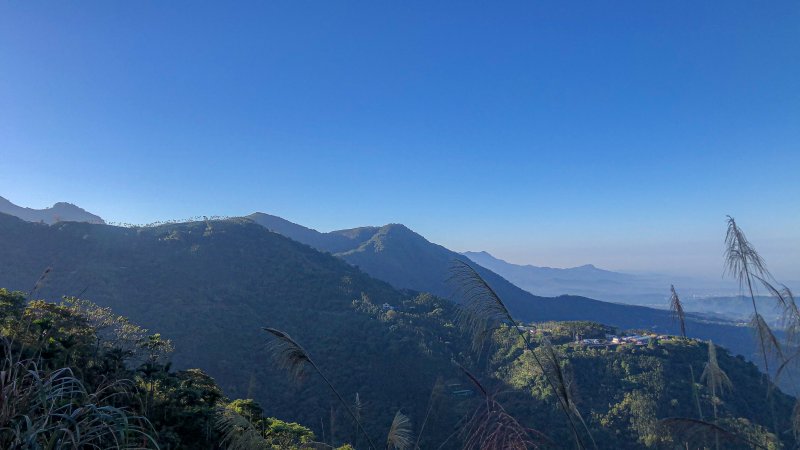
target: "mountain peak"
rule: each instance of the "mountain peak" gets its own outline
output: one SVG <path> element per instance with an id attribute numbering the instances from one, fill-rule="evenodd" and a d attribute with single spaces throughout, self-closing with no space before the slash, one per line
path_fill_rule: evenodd
<path id="1" fill-rule="evenodd" d="M 52 207 L 40 209 L 36 209 L 18 206 L 4 197 L 0 196 L 0 213 L 8 214 L 30 222 L 40 222 L 48 224 L 65 221 L 80 222 L 85 222 L 97 224 L 103 224 L 106 222 L 102 218 L 94 214 L 88 212 L 79 206 L 66 202 L 57 202 Z"/>
<path id="2" fill-rule="evenodd" d="M 396 223 L 392 223 L 384 225 L 379 229 L 387 233 L 409 233 L 418 234 L 406 226 L 402 224 Z"/>

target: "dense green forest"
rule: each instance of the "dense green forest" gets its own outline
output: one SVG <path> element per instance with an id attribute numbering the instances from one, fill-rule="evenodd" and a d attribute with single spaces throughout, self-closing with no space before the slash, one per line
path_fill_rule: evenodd
<path id="1" fill-rule="evenodd" d="M 171 371 L 169 360 L 172 344 L 157 334 L 153 334 L 104 308 L 73 298 L 66 298 L 58 304 L 38 300 L 28 302 L 22 293 L 0 289 L 0 332 L 2 407 L 0 411 L 0 449 L 114 448 L 213 449 L 228 447 L 240 440 L 249 426 L 263 442 L 259 448 L 296 448 L 314 441 L 315 435 L 307 427 L 264 416 L 260 406 L 251 400 L 229 400 L 211 377 L 199 369 Z"/>
<path id="2" fill-rule="evenodd" d="M 199 222 L 148 228 L 125 228 L 68 222 L 51 226 L 28 223 L 9 216 L 0 216 L 0 281 L 7 287 L 28 292 L 45 267 L 52 268 L 37 290 L 37 297 L 57 302 L 64 294 L 84 297 L 159 333 L 174 342 L 173 366 L 180 369 L 199 367 L 212 376 L 228 397 L 253 398 L 261 404 L 266 414 L 313 426 L 322 437 L 322 421 L 325 425 L 325 436 L 343 440 L 351 434 L 350 425 L 328 431 L 333 397 L 324 387 L 314 383 L 296 384 L 268 363 L 263 326 L 283 329 L 301 342 L 329 372 L 332 383 L 341 386 L 349 401 L 359 394 L 371 419 L 367 426 L 374 435 L 384 434 L 397 409 L 412 417 L 424 415 L 432 385 L 439 376 L 455 372 L 448 352 L 434 340 L 424 344 L 415 330 L 400 329 L 356 310 L 353 303 L 366 298 L 375 305 L 396 304 L 417 294 L 402 292 L 361 272 L 342 261 L 280 236 L 248 221 Z M 458 421 L 455 412 L 442 420 Z"/>
<path id="3" fill-rule="evenodd" d="M 27 302 L 23 294 L 0 290 L 4 366 L 4 399 L 15 399 L 4 405 L 2 448 L 70 447 L 73 439 L 84 439 L 103 448 L 119 441 L 130 447 L 161 448 L 309 448 L 319 441 L 338 446 L 348 442 L 360 448 L 368 447 L 343 407 L 331 398 L 317 411 L 324 419 L 308 427 L 265 416 L 263 407 L 253 400 L 229 400 L 213 379 L 200 369 L 173 371 L 170 364 L 171 342 L 89 302 L 67 297 L 57 304 L 37 300 Z M 575 336 L 598 338 L 618 330 L 590 322 L 545 322 L 526 326 L 541 357 L 554 350 L 576 406 L 598 448 L 634 448 L 713 447 L 714 439 L 723 439 L 724 448 L 776 448 L 793 445 L 790 418 L 793 399 L 775 390 L 766 402 L 766 389 L 771 387 L 755 366 L 716 347 L 718 366 L 730 377 L 730 386 L 723 392 L 713 392 L 700 378 L 709 362 L 708 343 L 677 337 L 656 338 L 647 345 L 588 346 L 575 342 Z M 533 444 L 544 447 L 560 448 L 570 441 L 570 432 L 557 409 L 557 393 L 544 381 L 549 372 L 537 368 L 518 333 L 507 326 L 495 330 L 484 349 L 477 349 L 457 325 L 457 306 L 427 294 L 404 300 L 393 309 L 374 304 L 365 296 L 353 303 L 354 311 L 387 328 L 398 339 L 395 346 L 428 345 L 427 352 L 449 351 L 457 365 L 443 371 L 435 382 L 425 386 L 429 393 L 424 414 L 410 415 L 411 442 L 419 442 L 420 448 L 461 448 L 470 437 L 470 418 L 490 399 L 527 428 Z M 359 395 L 351 404 L 377 443 L 380 436 L 391 433 L 391 417 L 377 413 L 376 408 L 392 408 L 392 404 L 379 404 Z M 718 424 L 719 430 L 699 428 L 691 432 L 679 419 Z M 297 385 L 323 385 L 308 373 Z M 303 392 L 293 391 L 282 394 L 290 400 L 302 402 Z M 354 382 L 339 382 L 335 389 L 352 393 Z M 266 358 L 264 364 L 274 366 L 279 362 Z M 382 427 L 374 426 L 379 417 L 386 421 Z M 336 368 L 324 365 L 323 370 L 333 373 Z M 304 408 L 315 408 L 314 403 L 302 403 Z"/>

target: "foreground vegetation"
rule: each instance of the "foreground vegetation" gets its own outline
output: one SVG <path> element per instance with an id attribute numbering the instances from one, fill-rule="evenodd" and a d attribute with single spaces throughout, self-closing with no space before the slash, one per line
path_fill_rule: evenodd
<path id="1" fill-rule="evenodd" d="M 590 346 L 575 342 L 575 336 L 600 337 L 618 330 L 588 322 L 555 322 L 532 324 L 521 333 L 506 325 L 493 330 L 482 348 L 474 348 L 457 327 L 456 306 L 430 295 L 419 295 L 392 309 L 373 304 L 366 296 L 353 303 L 355 313 L 369 315 L 391 333 L 428 333 L 420 342 L 449 346 L 461 366 L 432 385 L 425 416 L 412 417 L 395 410 L 383 437 L 355 426 L 358 421 L 373 422 L 360 398 L 330 404 L 329 416 L 321 428 L 328 436 L 318 438 L 310 428 L 264 416 L 263 408 L 253 400 L 227 400 L 213 379 L 198 369 L 172 371 L 169 359 L 172 343 L 135 325 L 107 309 L 70 297 L 58 304 L 38 300 L 27 302 L 24 295 L 0 289 L 0 314 L 2 318 L 3 394 L 0 439 L 1 448 L 71 448 L 93 445 L 97 448 L 311 448 L 316 445 L 346 445 L 346 440 L 360 448 L 374 447 L 411 448 L 436 436 L 443 448 L 498 448 L 561 447 L 573 435 L 566 421 L 559 419 L 559 396 L 564 396 L 586 425 L 579 429 L 586 447 L 611 448 L 671 447 L 710 448 L 720 439 L 724 448 L 776 448 L 792 446 L 790 415 L 793 399 L 775 390 L 770 403 L 764 400 L 765 379 L 754 365 L 708 343 L 676 336 L 651 341 L 648 345 Z M 522 430 L 524 438 L 493 447 L 487 439 L 498 430 L 491 427 Z M 713 349 L 713 366 L 726 375 L 726 386 L 717 386 L 708 374 L 709 349 Z M 454 429 L 441 419 L 451 409 L 461 417 Z M 308 372 L 298 382 L 299 386 L 324 383 Z M 352 387 L 329 385 L 348 396 Z M 352 430 L 331 437 L 333 427 Z M 552 386 L 547 380 L 558 373 L 561 381 Z"/>
<path id="2" fill-rule="evenodd" d="M 0 345 L 2 397 L 0 403 L 0 449 L 121 448 L 204 449 L 231 448 L 247 432 L 257 435 L 262 446 L 249 448 L 297 448 L 314 440 L 314 434 L 306 427 L 263 416 L 259 405 L 251 400 L 227 400 L 212 378 L 199 369 L 171 371 L 168 357 L 171 350 L 170 342 L 135 325 L 108 310 L 74 298 L 67 298 L 59 305 L 38 300 L 27 302 L 23 294 L 0 289 Z"/>

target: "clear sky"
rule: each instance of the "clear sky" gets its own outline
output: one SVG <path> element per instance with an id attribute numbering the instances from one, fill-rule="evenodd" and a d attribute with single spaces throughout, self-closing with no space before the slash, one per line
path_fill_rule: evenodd
<path id="1" fill-rule="evenodd" d="M 23 206 L 44 207 L 61 200 L 73 202 L 111 221 L 140 223 L 201 215 L 240 215 L 259 210 L 323 230 L 399 221 L 453 250 L 487 250 L 512 261 L 557 266 L 593 264 L 615 269 L 720 275 L 725 214 L 735 215 L 779 275 L 800 278 L 800 1 L 650 2 L 626 2 L 374 2 L 305 1 L 245 2 L 0 2 L 0 194 Z"/>

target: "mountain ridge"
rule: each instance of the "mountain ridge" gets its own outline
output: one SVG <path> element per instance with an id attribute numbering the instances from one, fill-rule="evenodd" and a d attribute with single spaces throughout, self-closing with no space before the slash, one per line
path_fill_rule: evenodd
<path id="1" fill-rule="evenodd" d="M 623 328 L 645 328 L 669 334 L 679 333 L 678 327 L 668 311 L 627 304 L 605 302 L 578 295 L 561 295 L 550 297 L 537 296 L 523 289 L 504 277 L 458 253 L 431 242 L 404 225 L 389 224 L 381 227 L 370 226 L 313 234 L 315 241 L 300 242 L 334 255 L 357 267 L 373 277 L 387 282 L 397 288 L 432 293 L 441 297 L 454 299 L 454 288 L 446 281 L 450 277 L 453 260 L 457 259 L 469 263 L 495 289 L 516 319 L 525 322 L 548 320 L 589 320 Z M 707 323 L 704 319 L 689 315 L 687 327 L 690 333 L 700 338 L 713 340 L 749 357 L 753 354 L 754 347 L 748 332 L 733 326 Z M 296 232 L 307 228 L 294 223 L 287 238 L 304 239 L 305 233 Z M 259 216 L 246 216 L 263 226 Z M 348 237 L 348 246 L 342 246 L 342 235 Z"/>
<path id="2" fill-rule="evenodd" d="M 41 209 L 37 209 L 19 206 L 4 197 L 0 196 L 0 213 L 8 214 L 29 222 L 41 222 L 49 224 L 65 221 L 84 222 L 98 224 L 104 224 L 105 222 L 102 218 L 85 210 L 77 205 L 66 202 L 57 202 L 53 206 Z"/>

